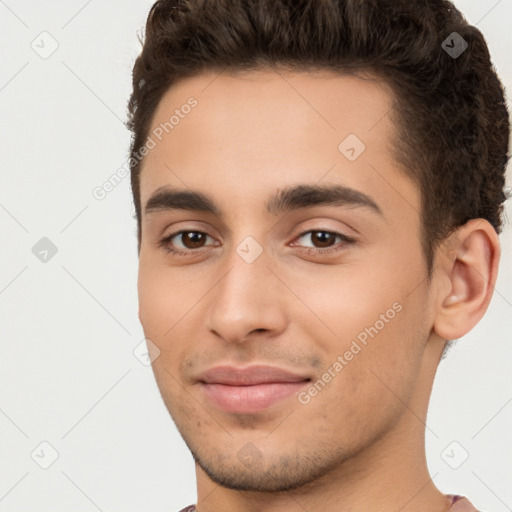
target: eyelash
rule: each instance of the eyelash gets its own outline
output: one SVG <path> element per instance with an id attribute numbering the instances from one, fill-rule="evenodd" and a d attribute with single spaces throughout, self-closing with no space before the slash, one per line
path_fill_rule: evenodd
<path id="1" fill-rule="evenodd" d="M 316 229 L 314 230 L 308 230 L 297 236 L 298 240 L 308 233 L 325 233 L 339 237 L 342 241 L 341 248 L 338 243 L 335 246 L 324 249 L 308 247 L 300 249 L 300 251 L 312 255 L 322 255 L 328 253 L 341 251 L 355 244 L 357 242 L 352 238 L 350 238 L 343 234 L 335 231 L 329 231 L 321 229 Z M 209 236 L 207 233 L 196 230 L 182 230 L 171 234 L 163 238 L 159 241 L 158 246 L 170 253 L 177 256 L 194 256 L 203 249 L 197 249 L 183 250 L 170 247 L 170 241 L 177 236 L 186 233 L 198 233 Z"/>

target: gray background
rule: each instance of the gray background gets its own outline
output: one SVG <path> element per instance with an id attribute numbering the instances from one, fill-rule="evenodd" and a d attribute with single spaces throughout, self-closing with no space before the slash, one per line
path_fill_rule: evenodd
<path id="1" fill-rule="evenodd" d="M 0 511 L 176 511 L 196 500 L 194 462 L 163 405 L 150 368 L 137 359 L 144 336 L 138 320 L 136 227 L 128 176 L 101 201 L 92 192 L 126 163 L 130 136 L 123 124 L 131 83 L 131 68 L 140 48 L 137 38 L 152 2 L 143 0 L 74 0 L 45 2 L 0 0 L 0 126 L 1 130 L 0 219 L 2 246 L 0 253 L 0 311 L 1 325 L 0 390 Z M 500 512 L 512 510 L 512 402 L 510 333 L 512 325 L 512 230 L 508 220 L 502 237 L 502 262 L 495 294 L 485 318 L 442 361 L 433 392 L 426 433 L 429 469 L 436 485 L 444 492 L 467 494 L 479 509 Z M 485 34 L 496 66 L 510 94 L 512 87 L 512 0 L 459 0 L 454 3 Z M 507 219 L 511 219 L 511 201 L 507 201 Z M 54 256 L 50 248 L 46 236 L 58 250 Z M 512 185 L 509 167 L 508 186 Z"/>

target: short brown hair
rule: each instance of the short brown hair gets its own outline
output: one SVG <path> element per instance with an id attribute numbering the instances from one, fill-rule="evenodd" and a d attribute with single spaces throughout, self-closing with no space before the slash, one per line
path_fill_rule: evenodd
<path id="1" fill-rule="evenodd" d="M 450 1 L 442 0 L 159 0 L 152 6 L 147 20 L 142 51 L 135 62 L 133 70 L 133 91 L 129 100 L 127 126 L 133 132 L 130 150 L 131 183 L 137 217 L 139 250 L 141 242 L 140 160 L 133 157 L 145 143 L 159 101 L 171 86 L 181 79 L 197 75 L 204 71 L 246 71 L 277 67 L 293 70 L 328 70 L 341 73 L 362 71 L 383 79 L 395 93 L 393 115 L 398 134 L 394 156 L 421 191 L 422 244 L 429 280 L 432 275 L 434 253 L 437 246 L 458 227 L 473 218 L 485 218 L 499 234 L 502 228 L 505 176 L 509 146 L 510 125 L 503 87 L 491 62 L 487 45 L 481 32 L 469 23 Z M 448 38 L 449 46 L 454 46 L 453 32 L 467 43 L 467 49 L 456 57 L 443 49 L 442 43 Z"/>

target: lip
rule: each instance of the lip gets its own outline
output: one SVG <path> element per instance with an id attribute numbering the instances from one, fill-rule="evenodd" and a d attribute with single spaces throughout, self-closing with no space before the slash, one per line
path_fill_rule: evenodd
<path id="1" fill-rule="evenodd" d="M 255 365 L 244 368 L 237 368 L 232 366 L 225 365 L 215 367 L 199 375 L 197 379 L 206 398 L 219 408 L 227 412 L 238 413 L 254 413 L 262 411 L 274 404 L 283 400 L 296 393 L 312 380 L 309 376 L 296 374 L 290 371 L 276 367 L 261 365 Z"/>
<path id="2" fill-rule="evenodd" d="M 238 386 L 245 386 L 266 383 L 290 383 L 302 381 L 310 378 L 310 376 L 297 374 L 281 368 L 267 365 L 253 365 L 243 368 L 239 368 L 228 365 L 219 365 L 208 370 L 198 375 L 197 380 L 202 382 Z"/>

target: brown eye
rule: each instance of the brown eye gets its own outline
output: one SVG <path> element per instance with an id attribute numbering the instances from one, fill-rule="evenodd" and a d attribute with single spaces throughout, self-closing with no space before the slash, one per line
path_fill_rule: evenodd
<path id="1" fill-rule="evenodd" d="M 210 236 L 203 232 L 191 230 L 184 230 L 174 233 L 173 233 L 164 238 L 159 242 L 159 246 L 164 248 L 168 252 L 181 255 L 194 255 L 196 250 L 204 248 L 206 239 Z M 176 239 L 175 243 L 172 239 Z"/>
<path id="2" fill-rule="evenodd" d="M 310 230 L 301 234 L 297 240 L 301 240 L 302 238 L 311 240 L 314 244 L 311 246 L 307 246 L 300 244 L 302 250 L 308 253 L 321 255 L 323 254 L 340 251 L 355 243 L 355 240 L 346 236 L 341 233 L 322 230 Z M 339 239 L 340 243 L 335 243 L 337 239 Z"/>
<path id="3" fill-rule="evenodd" d="M 319 247 L 330 247 L 335 240 L 337 235 L 333 233 L 322 231 L 312 231 L 311 239 L 315 242 L 315 241 L 319 243 Z"/>
<path id="4" fill-rule="evenodd" d="M 190 231 L 185 232 L 181 232 L 180 235 L 181 235 L 180 239 L 183 244 L 186 248 L 192 249 L 196 249 L 201 247 L 204 242 L 206 238 L 206 233 Z"/>
<path id="5" fill-rule="evenodd" d="M 308 238 L 313 241 L 314 247 L 321 248 L 331 247 L 335 242 L 338 237 L 344 240 L 349 240 L 341 234 L 333 232 L 318 230 L 310 230 L 300 235 L 299 240 L 303 238 Z"/>

